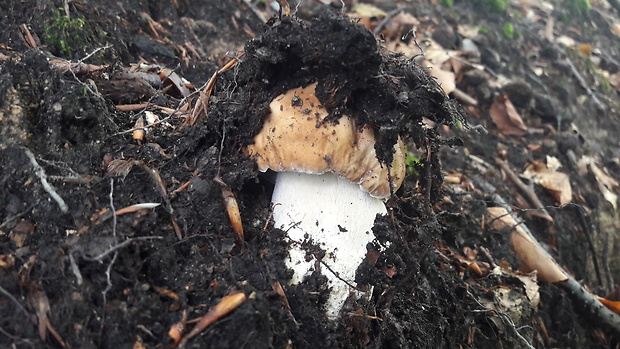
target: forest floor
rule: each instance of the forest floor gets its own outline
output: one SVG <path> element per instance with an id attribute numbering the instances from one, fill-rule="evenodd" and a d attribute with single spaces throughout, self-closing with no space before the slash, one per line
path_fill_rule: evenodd
<path id="1" fill-rule="evenodd" d="M 190 331 L 194 321 L 218 305 L 229 306 L 230 294 L 243 301 L 197 336 L 183 339 L 182 347 L 200 348 L 619 348 L 618 323 L 602 320 L 559 282 L 527 269 L 515 238 L 518 225 L 527 228 L 564 271 L 597 296 L 620 302 L 620 218 L 617 210 L 620 170 L 620 14 L 606 2 L 592 1 L 591 9 L 580 11 L 567 5 L 579 1 L 459 1 L 450 6 L 424 2 L 290 2 L 291 15 L 278 14 L 276 1 L 105 0 L 100 2 L 9 0 L 0 11 L 0 348 L 164 348 L 182 337 L 168 334 L 182 325 Z M 340 317 L 326 317 L 323 307 L 330 291 L 319 272 L 297 285 L 288 284 L 291 274 L 285 263 L 290 240 L 271 222 L 272 177 L 261 172 L 242 150 L 259 130 L 270 101 L 287 90 L 318 81 L 317 95 L 333 118 L 350 114 L 358 123 L 372 125 L 378 137 L 376 151 L 381 160 L 389 159 L 398 135 L 407 145 L 409 167 L 402 187 L 386 202 L 390 215 L 377 218 L 373 231 L 377 239 L 358 269 L 356 283 L 373 287 L 368 299 L 348 302 Z M 495 207 L 509 207 L 520 224 L 500 226 Z M 231 226 L 227 205 L 237 203 L 245 236 Z M 449 98 L 425 72 L 435 75 Z"/>

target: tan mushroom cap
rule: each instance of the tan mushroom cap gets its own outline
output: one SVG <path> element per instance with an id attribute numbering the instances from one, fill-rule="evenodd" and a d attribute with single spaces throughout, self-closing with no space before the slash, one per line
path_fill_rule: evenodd
<path id="1" fill-rule="evenodd" d="M 387 166 L 382 166 L 376 157 L 374 131 L 366 125 L 360 131 L 351 117 L 344 116 L 339 119 L 337 124 L 329 122 L 321 122 L 328 114 L 315 95 L 316 83 L 301 88 L 292 89 L 274 99 L 270 104 L 271 112 L 265 121 L 262 130 L 254 139 L 255 143 L 246 148 L 246 154 L 255 160 L 260 170 L 264 172 L 270 169 L 279 172 L 299 172 L 312 174 L 335 173 L 359 185 L 372 196 L 384 199 L 391 195 Z M 392 187 L 395 192 L 401 185 L 405 175 L 405 153 L 401 139 L 394 147 L 394 160 L 390 170 Z"/>

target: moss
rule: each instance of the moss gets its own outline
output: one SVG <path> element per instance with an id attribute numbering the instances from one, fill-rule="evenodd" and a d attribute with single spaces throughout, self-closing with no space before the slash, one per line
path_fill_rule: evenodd
<path id="1" fill-rule="evenodd" d="M 53 17 L 49 19 L 48 23 L 44 28 L 44 39 L 50 50 L 54 54 L 58 56 L 69 57 L 86 53 L 90 46 L 90 41 L 100 41 L 108 35 L 104 30 L 93 30 L 84 17 L 79 17 L 71 19 L 64 14 L 64 9 L 60 7 Z"/>
<path id="2" fill-rule="evenodd" d="M 444 7 L 449 8 L 453 7 L 453 0 L 440 0 L 440 4 Z"/>
<path id="3" fill-rule="evenodd" d="M 566 2 L 569 10 L 574 14 L 580 16 L 586 16 L 590 10 L 591 6 L 589 0 L 569 0 Z"/>
<path id="4" fill-rule="evenodd" d="M 505 37 L 509 39 L 514 39 L 515 35 L 514 27 L 512 23 L 508 22 L 502 28 L 502 32 Z"/>
<path id="5" fill-rule="evenodd" d="M 490 10 L 494 12 L 504 12 L 506 11 L 509 0 L 474 0 L 474 2 L 480 4 L 487 9 Z"/>
<path id="6" fill-rule="evenodd" d="M 407 174 L 413 174 L 417 176 L 419 175 L 419 171 L 423 165 L 420 161 L 419 158 L 414 155 L 408 151 L 407 147 L 405 147 L 406 158 L 405 160 L 406 166 L 406 170 Z"/>

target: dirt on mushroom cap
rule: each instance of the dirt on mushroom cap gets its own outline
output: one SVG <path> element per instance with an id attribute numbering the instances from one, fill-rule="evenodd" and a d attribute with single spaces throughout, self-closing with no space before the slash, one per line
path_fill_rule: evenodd
<path id="1" fill-rule="evenodd" d="M 371 127 L 377 140 L 375 146 L 377 158 L 384 164 L 390 164 L 393 160 L 394 147 L 400 137 L 420 147 L 431 150 L 440 143 L 435 131 L 422 128 L 422 118 L 426 117 L 440 124 L 451 124 L 464 118 L 462 112 L 445 94 L 436 81 L 404 55 L 382 52 L 374 37 L 361 25 L 333 11 L 326 11 L 308 23 L 287 17 L 270 20 L 264 34 L 248 42 L 242 62 L 234 70 L 225 72 L 217 81 L 210 109 L 211 118 L 225 120 L 222 126 L 225 133 L 237 135 L 234 139 L 228 139 L 231 145 L 237 142 L 248 145 L 254 142 L 254 137 L 261 129 L 262 123 L 269 113 L 269 104 L 274 98 L 290 89 L 317 83 L 316 96 L 329 114 L 324 121 L 336 121 L 344 115 L 350 116 L 358 127 Z M 428 154 L 428 161 L 435 179 L 429 185 L 435 188 L 430 199 L 434 200 L 441 177 L 438 164 L 433 154 Z"/>
<path id="2" fill-rule="evenodd" d="M 269 169 L 279 172 L 284 171 L 318 174 L 333 172 L 357 184 L 374 197 L 386 199 L 401 186 L 405 174 L 405 157 L 403 144 L 400 140 L 394 147 L 394 160 L 387 166 L 380 164 L 376 156 L 374 131 L 367 125 L 361 128 L 357 127 L 354 120 L 345 115 L 335 122 L 324 122 L 327 113 L 315 96 L 316 82 L 303 88 L 292 89 L 274 99 L 270 106 L 271 112 L 263 124 L 262 130 L 254 139 L 255 143 L 248 146 L 245 152 L 257 163 L 260 170 L 265 171 Z"/>

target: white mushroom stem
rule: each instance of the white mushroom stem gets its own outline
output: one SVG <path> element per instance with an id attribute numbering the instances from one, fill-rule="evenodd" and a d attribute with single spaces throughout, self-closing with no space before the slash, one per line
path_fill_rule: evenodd
<path id="1" fill-rule="evenodd" d="M 304 242 L 309 241 L 321 247 L 327 254 L 322 260 L 325 266 L 321 271 L 328 279 L 332 289 L 326 309 L 328 315 L 337 315 L 353 287 L 357 267 L 361 264 L 366 254 L 366 245 L 374 239 L 372 229 L 376 215 L 387 213 L 381 198 L 386 199 L 398 189 L 405 175 L 405 148 L 400 140 L 394 146 L 393 162 L 387 166 L 379 161 L 375 149 L 375 133 L 371 125 L 358 125 L 354 118 L 343 114 L 336 122 L 324 120 L 329 114 L 315 95 L 316 82 L 306 86 L 289 90 L 270 102 L 270 113 L 264 121 L 261 131 L 254 138 L 254 142 L 246 147 L 245 153 L 255 161 L 262 172 L 270 169 L 279 173 L 272 201 L 274 205 L 274 219 L 277 227 L 287 231 L 291 241 L 290 259 L 288 265 L 294 270 L 293 283 L 299 283 L 308 272 L 314 270 L 316 262 L 307 260 L 307 252 L 302 248 Z"/>
<path id="2" fill-rule="evenodd" d="M 358 185 L 346 179 L 331 173 L 321 175 L 289 172 L 279 172 L 272 199 L 274 206 L 273 216 L 277 227 L 287 231 L 291 242 L 287 266 L 295 270 L 291 283 L 296 284 L 301 282 L 305 276 L 314 271 L 316 263 L 315 258 L 306 259 L 307 253 L 302 247 L 302 242 L 309 241 L 327 251 L 322 261 L 330 268 L 321 267 L 322 274 L 326 276 L 332 289 L 326 305 L 326 315 L 337 315 L 351 292 L 356 292 L 357 297 L 362 294 L 348 285 L 355 285 L 355 276 L 357 268 L 363 261 L 367 253 L 366 245 L 375 238 L 372 229 L 377 214 L 386 214 L 387 210 L 382 200 L 371 196 Z"/>

